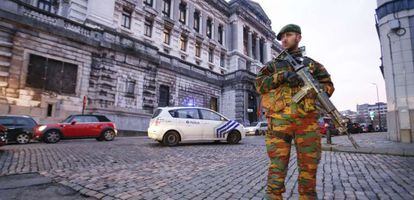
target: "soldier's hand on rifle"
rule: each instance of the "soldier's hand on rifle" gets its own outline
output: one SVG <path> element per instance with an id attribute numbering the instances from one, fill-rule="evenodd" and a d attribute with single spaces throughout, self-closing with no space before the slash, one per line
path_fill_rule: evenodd
<path id="1" fill-rule="evenodd" d="M 284 79 L 289 85 L 291 87 L 303 86 L 303 84 L 304 84 L 302 79 L 297 75 L 297 73 L 289 71 L 285 71 L 283 75 Z"/>

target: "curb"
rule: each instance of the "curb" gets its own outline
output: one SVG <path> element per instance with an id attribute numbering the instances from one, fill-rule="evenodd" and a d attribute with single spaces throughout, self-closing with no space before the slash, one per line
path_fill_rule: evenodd
<path id="1" fill-rule="evenodd" d="M 323 151 L 342 152 L 352 153 L 371 154 L 391 155 L 395 156 L 414 157 L 414 151 L 406 149 L 392 148 L 388 148 L 368 147 L 361 147 L 357 149 L 356 149 L 352 146 L 331 145 L 326 144 L 322 144 L 322 149 Z"/>

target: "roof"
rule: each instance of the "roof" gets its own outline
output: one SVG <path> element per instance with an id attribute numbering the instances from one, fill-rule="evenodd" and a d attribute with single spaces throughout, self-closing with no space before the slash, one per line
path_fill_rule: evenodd
<path id="1" fill-rule="evenodd" d="M 29 118 L 33 118 L 31 116 L 25 115 L 0 115 L 0 117 L 18 117 Z"/>
<path id="2" fill-rule="evenodd" d="M 252 0 L 231 0 L 229 3 L 229 5 L 240 2 L 240 5 L 246 5 L 246 4 L 243 3 L 247 3 L 246 7 L 251 9 L 251 11 L 264 21 L 267 23 L 268 22 L 270 23 L 271 21 L 269 17 L 268 17 L 266 13 L 263 9 L 260 4 Z"/>

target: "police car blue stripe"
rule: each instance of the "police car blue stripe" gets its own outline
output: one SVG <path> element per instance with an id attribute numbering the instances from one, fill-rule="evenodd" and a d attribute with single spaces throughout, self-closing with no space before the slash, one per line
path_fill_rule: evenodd
<path id="1" fill-rule="evenodd" d="M 219 139 L 221 136 L 221 132 L 222 134 L 223 130 L 225 130 L 230 126 L 235 125 L 233 124 L 238 122 L 232 121 L 228 121 L 228 122 L 216 129 L 216 134 Z"/>
<path id="2" fill-rule="evenodd" d="M 225 123 L 216 128 L 216 137 L 219 137 L 219 131 L 222 129 L 230 123 L 232 122 L 230 121 L 229 121 Z"/>
<path id="3" fill-rule="evenodd" d="M 238 124 L 236 121 L 232 121 L 232 123 L 231 123 L 226 127 L 220 131 L 219 130 L 219 135 L 220 137 L 224 137 L 224 133 L 225 133 L 230 130 L 231 127 Z"/>
<path id="4" fill-rule="evenodd" d="M 229 128 L 228 127 L 227 131 L 224 132 L 222 137 L 225 137 L 225 134 L 237 127 L 239 124 L 240 123 L 237 123 L 235 124 Z"/>
<path id="5" fill-rule="evenodd" d="M 219 131 L 224 128 L 228 125 L 234 121 L 229 121 L 224 124 L 218 127 L 216 130 Z"/>

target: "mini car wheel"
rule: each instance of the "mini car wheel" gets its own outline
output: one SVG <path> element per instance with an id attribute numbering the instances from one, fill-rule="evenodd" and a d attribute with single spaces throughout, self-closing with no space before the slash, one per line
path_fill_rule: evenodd
<path id="1" fill-rule="evenodd" d="M 180 141 L 180 137 L 178 133 L 174 131 L 170 131 L 168 132 L 164 135 L 162 143 L 167 146 L 174 146 L 178 145 L 179 141 Z"/>
<path id="2" fill-rule="evenodd" d="M 44 135 L 44 141 L 47 143 L 56 143 L 60 141 L 61 137 L 60 132 L 57 130 L 51 130 L 47 131 Z"/>
<path id="3" fill-rule="evenodd" d="M 102 135 L 104 140 L 106 141 L 110 141 L 114 140 L 115 136 L 115 132 L 113 130 L 109 129 L 107 130 L 105 130 Z"/>
<path id="4" fill-rule="evenodd" d="M 19 144 L 25 144 L 29 143 L 30 139 L 30 136 L 26 133 L 22 133 L 18 134 L 16 138 L 16 142 Z"/>
<path id="5" fill-rule="evenodd" d="M 232 131 L 232 133 L 231 131 L 227 137 L 227 142 L 230 144 L 235 144 L 239 143 L 240 139 L 241 141 L 241 136 L 239 132 L 235 131 Z"/>

